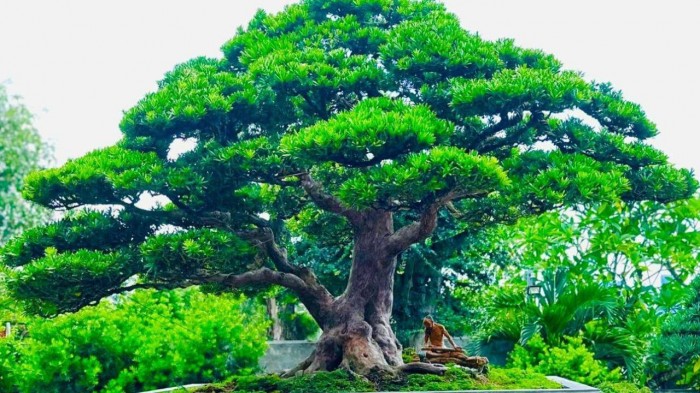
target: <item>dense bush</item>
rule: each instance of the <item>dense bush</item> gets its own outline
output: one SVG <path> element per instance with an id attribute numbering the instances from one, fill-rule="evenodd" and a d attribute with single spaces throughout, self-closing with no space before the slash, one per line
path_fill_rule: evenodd
<path id="1" fill-rule="evenodd" d="M 400 391 L 436 391 L 469 390 L 520 389 L 533 389 L 560 388 L 560 385 L 547 379 L 544 375 L 523 370 L 494 368 L 489 372 L 488 377 L 480 376 L 476 377 L 466 370 L 456 366 L 449 366 L 444 376 L 414 374 L 403 377 L 371 376 L 367 379 L 358 375 L 341 370 L 308 374 L 286 379 L 282 379 L 275 375 L 234 377 L 229 382 L 205 387 L 196 391 L 202 393 L 225 393 L 234 392 L 239 393 L 264 392 L 287 393 L 326 393 L 349 392 Z"/>
<path id="2" fill-rule="evenodd" d="M 626 382 L 606 382 L 597 386 L 602 393 L 653 393 L 648 387 L 639 387 L 632 383 Z"/>
<path id="3" fill-rule="evenodd" d="M 566 337 L 563 343 L 558 346 L 548 346 L 539 335 L 535 335 L 525 346 L 517 345 L 509 356 L 509 366 L 537 372 L 548 375 L 556 375 L 589 385 L 596 386 L 606 382 L 618 382 L 622 377 L 619 369 L 609 370 L 606 364 L 594 358 L 594 354 L 583 344 L 583 340 L 579 337 Z"/>
<path id="4" fill-rule="evenodd" d="M 246 374 L 254 371 L 265 349 L 265 335 L 267 324 L 261 311 L 241 297 L 205 295 L 195 290 L 158 292 L 145 291 L 119 297 L 75 314 L 60 316 L 52 320 L 35 320 L 29 326 L 29 337 L 22 340 L 14 338 L 0 341 L 0 388 L 7 393 L 67 393 L 98 392 L 102 393 L 135 392 L 180 384 L 220 380 L 231 374 Z"/>
<path id="5" fill-rule="evenodd" d="M 700 277 L 691 284 L 692 295 L 684 304 L 685 308 L 678 311 L 667 319 L 663 325 L 660 333 L 652 344 L 651 353 L 648 359 L 648 369 L 652 379 L 651 383 L 656 387 L 668 388 L 677 385 L 689 385 L 696 388 L 700 388 Z"/>

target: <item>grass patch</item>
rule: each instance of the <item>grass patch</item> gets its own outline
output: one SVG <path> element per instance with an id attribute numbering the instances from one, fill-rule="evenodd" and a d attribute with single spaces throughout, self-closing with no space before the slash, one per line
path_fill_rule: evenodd
<path id="1" fill-rule="evenodd" d="M 506 369 L 492 368 L 487 376 L 474 377 L 463 369 L 455 366 L 449 366 L 444 376 L 413 374 L 401 379 L 374 379 L 374 382 L 364 378 L 353 375 L 342 370 L 330 372 L 322 372 L 284 379 L 274 375 L 235 377 L 224 383 L 212 385 L 192 391 L 202 393 L 328 393 L 353 392 L 402 391 L 412 391 L 483 390 L 542 389 L 554 389 L 561 388 L 560 384 L 549 380 L 543 375 L 517 369 Z"/>

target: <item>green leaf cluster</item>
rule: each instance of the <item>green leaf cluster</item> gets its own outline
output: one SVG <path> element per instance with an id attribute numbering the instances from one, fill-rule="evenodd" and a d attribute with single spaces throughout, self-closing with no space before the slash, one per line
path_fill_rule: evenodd
<path id="1" fill-rule="evenodd" d="M 367 166 L 386 159 L 394 159 L 404 153 L 419 151 L 443 142 L 451 135 L 453 126 L 446 121 L 438 119 L 426 106 L 412 106 L 400 101 L 387 98 L 365 99 L 351 110 L 339 114 L 326 122 L 320 122 L 295 134 L 286 136 L 281 140 L 281 149 L 298 158 L 314 161 L 331 161 L 350 166 Z"/>
<path id="2" fill-rule="evenodd" d="M 588 100 L 591 93 L 589 86 L 578 74 L 570 71 L 556 72 L 544 69 L 532 69 L 526 66 L 522 66 L 514 69 L 504 69 L 497 72 L 489 79 L 467 79 L 457 78 L 452 81 L 451 89 L 452 95 L 452 103 L 463 115 L 486 115 L 506 111 L 529 110 L 545 110 L 553 112 L 559 112 L 574 106 L 579 102 Z"/>
<path id="3" fill-rule="evenodd" d="M 157 188 L 156 182 L 161 180 L 164 171 L 163 164 L 155 154 L 135 151 L 116 146 L 92 151 L 81 158 L 70 160 L 62 167 L 33 172 L 27 176 L 23 194 L 24 198 L 54 209 L 69 208 L 90 204 L 114 204 L 126 199 L 136 201 L 142 192 Z"/>
<path id="4" fill-rule="evenodd" d="M 127 246 L 133 242 L 141 241 L 153 232 L 154 220 L 144 220 L 126 212 L 103 212 L 88 210 L 84 210 L 74 214 L 70 214 L 63 220 L 50 223 L 45 226 L 32 228 L 11 240 L 3 249 L 2 260 L 4 264 L 10 267 L 22 266 L 30 263 L 34 260 L 45 257 L 48 251 L 55 252 L 73 252 L 81 250 L 108 251 Z"/>
<path id="5" fill-rule="evenodd" d="M 73 252 L 58 253 L 53 249 L 48 249 L 47 255 L 22 268 L 10 271 L 6 280 L 7 288 L 17 300 L 27 301 L 25 305 L 28 311 L 47 316 L 54 316 L 64 311 L 75 311 L 87 305 L 96 304 L 101 298 L 114 292 L 128 279 L 140 271 L 140 263 L 133 253 L 126 249 L 110 252 L 81 250 Z"/>
<path id="6" fill-rule="evenodd" d="M 695 388 L 700 387 L 700 368 L 696 365 L 700 358 L 700 279 L 696 278 L 691 285 L 691 297 L 685 300 L 682 308 L 668 318 L 662 326 L 659 334 L 652 342 L 648 364 L 648 369 L 652 376 L 654 385 L 661 387 L 688 386 Z"/>
<path id="7" fill-rule="evenodd" d="M 398 160 L 379 166 L 347 180 L 339 189 L 339 197 L 348 205 L 362 208 L 371 206 L 377 202 L 390 205 L 411 206 L 427 199 L 434 199 L 450 191 L 468 194 L 487 194 L 507 187 L 511 182 L 495 159 L 474 154 L 455 147 L 436 147 L 425 152 L 409 154 L 402 160 Z"/>
<path id="8" fill-rule="evenodd" d="M 140 246 L 141 255 L 149 278 L 170 277 L 174 278 L 196 276 L 198 271 L 215 271 L 223 274 L 242 273 L 250 269 L 256 255 L 257 251 L 252 245 L 230 232 L 204 229 L 167 234 L 163 234 L 151 237 Z"/>

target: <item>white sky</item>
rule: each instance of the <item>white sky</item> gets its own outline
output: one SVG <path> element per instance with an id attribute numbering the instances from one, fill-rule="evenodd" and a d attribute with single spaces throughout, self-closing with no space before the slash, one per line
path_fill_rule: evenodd
<path id="1" fill-rule="evenodd" d="M 96 148 L 111 145 L 120 138 L 118 124 L 123 111 L 134 105 L 145 93 L 154 90 L 156 81 L 176 64 L 200 55 L 220 57 L 219 47 L 233 35 L 237 26 L 246 24 L 258 7 L 274 12 L 294 1 L 276 0 L 251 1 L 221 0 L 184 1 L 176 0 L 122 0 L 118 1 L 72 0 L 0 0 L 0 82 L 10 80 L 9 93 L 22 96 L 24 102 L 37 116 L 36 127 L 54 145 L 58 164 Z M 700 171 L 696 117 L 699 110 L 697 97 L 700 92 L 700 76 L 697 64 L 700 34 L 700 4 L 693 0 L 654 1 L 610 0 L 567 1 L 559 0 L 444 0 L 449 10 L 459 15 L 464 26 L 488 39 L 515 37 L 517 45 L 542 49 L 557 56 L 567 68 L 583 71 L 588 79 L 611 82 L 625 93 L 627 99 L 640 103 L 662 132 L 652 143 L 667 153 L 673 163 Z"/>

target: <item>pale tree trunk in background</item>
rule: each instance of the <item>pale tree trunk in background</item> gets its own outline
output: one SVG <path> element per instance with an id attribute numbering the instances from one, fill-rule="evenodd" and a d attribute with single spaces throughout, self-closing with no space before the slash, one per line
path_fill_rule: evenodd
<path id="1" fill-rule="evenodd" d="M 281 340 L 283 331 L 282 324 L 279 318 L 279 308 L 276 300 L 274 297 L 266 298 L 267 311 L 270 318 L 272 322 L 272 326 L 270 328 L 270 336 L 272 340 Z"/>

